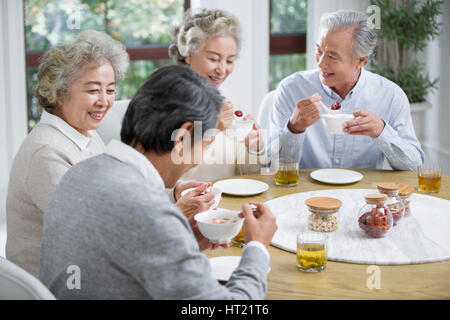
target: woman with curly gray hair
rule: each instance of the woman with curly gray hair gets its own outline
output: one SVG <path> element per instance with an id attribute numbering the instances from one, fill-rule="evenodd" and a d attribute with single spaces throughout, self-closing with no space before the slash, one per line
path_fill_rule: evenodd
<path id="1" fill-rule="evenodd" d="M 264 149 L 261 130 L 255 122 L 248 135 L 242 138 L 244 143 L 236 143 L 229 133 L 236 114 L 241 119 L 254 119 L 249 115 L 244 117 L 228 98 L 228 94 L 223 91 L 221 85 L 234 70 L 235 62 L 239 54 L 241 46 L 241 27 L 239 21 L 234 15 L 222 10 L 200 9 L 196 11 L 188 10 L 179 26 L 175 27 L 173 31 L 172 42 L 169 48 L 169 54 L 176 63 L 189 65 L 192 69 L 205 78 L 222 92 L 226 101 L 219 114 L 217 128 L 219 132 L 215 137 L 213 144 L 209 147 L 204 157 L 204 163 L 183 177 L 204 180 L 212 180 L 240 174 L 259 172 L 259 162 L 263 159 Z"/>
<path id="2" fill-rule="evenodd" d="M 7 232 L 6 257 L 35 276 L 39 275 L 40 246 L 44 212 L 61 178 L 71 166 L 89 157 L 102 153 L 105 146 L 96 131 L 105 115 L 114 103 L 115 91 L 118 84 L 124 77 L 130 59 L 123 45 L 103 32 L 89 30 L 81 33 L 73 43 L 59 44 L 44 54 L 38 72 L 38 82 L 35 89 L 35 94 L 40 106 L 43 110 L 40 120 L 23 142 L 14 159 L 10 177 L 6 204 Z"/>

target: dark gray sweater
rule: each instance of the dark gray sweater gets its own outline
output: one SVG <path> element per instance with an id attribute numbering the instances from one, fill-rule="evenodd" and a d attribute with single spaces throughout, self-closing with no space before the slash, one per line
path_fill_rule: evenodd
<path id="1" fill-rule="evenodd" d="M 263 251 L 256 247 L 244 248 L 240 265 L 235 271 L 226 286 L 222 286 L 212 277 L 208 258 L 201 253 L 187 219 L 169 199 L 165 192 L 147 180 L 137 168 L 105 153 L 81 162 L 70 169 L 61 181 L 45 213 L 40 264 L 40 278 L 58 299 L 263 299 L 267 289 L 268 260 Z"/>

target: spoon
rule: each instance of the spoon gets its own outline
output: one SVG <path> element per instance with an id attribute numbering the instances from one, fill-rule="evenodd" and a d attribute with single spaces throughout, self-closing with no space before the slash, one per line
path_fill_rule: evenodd
<path id="1" fill-rule="evenodd" d="M 320 101 L 321 105 L 325 110 L 327 114 L 333 114 L 340 113 L 340 110 L 333 110 L 325 105 L 322 101 Z"/>
<path id="2" fill-rule="evenodd" d="M 244 213 L 242 211 L 238 213 L 231 221 L 232 223 L 245 219 L 244 217 Z M 255 205 L 251 204 L 250 205 L 250 206 L 253 212 L 254 212 L 258 209 L 257 208 Z"/>

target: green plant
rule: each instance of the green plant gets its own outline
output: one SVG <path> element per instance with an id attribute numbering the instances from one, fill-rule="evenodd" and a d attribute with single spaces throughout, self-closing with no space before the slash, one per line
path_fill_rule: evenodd
<path id="1" fill-rule="evenodd" d="M 409 99 L 410 103 L 424 101 L 427 93 L 432 89 L 436 88 L 438 79 L 430 80 L 429 75 L 423 71 L 423 67 L 417 60 L 417 54 L 425 49 L 428 42 L 439 35 L 441 23 L 437 22 L 437 17 L 442 14 L 441 10 L 442 0 L 427 0 L 420 3 L 416 0 L 373 0 L 372 3 L 380 8 L 381 24 L 381 28 L 377 30 L 380 43 L 377 49 L 376 60 L 372 68 L 373 71 L 397 83 L 405 92 Z"/>

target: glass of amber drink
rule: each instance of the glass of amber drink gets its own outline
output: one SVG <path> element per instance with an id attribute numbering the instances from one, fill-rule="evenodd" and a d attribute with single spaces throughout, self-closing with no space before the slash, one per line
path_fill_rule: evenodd
<path id="1" fill-rule="evenodd" d="M 307 272 L 319 272 L 325 269 L 327 261 L 327 253 L 326 242 L 327 238 L 326 234 L 319 232 L 309 231 L 305 230 L 297 235 L 297 268 L 302 271 Z"/>
<path id="2" fill-rule="evenodd" d="M 299 176 L 299 163 L 297 160 L 294 162 L 277 161 L 275 166 L 276 170 L 275 177 L 275 183 L 280 186 L 296 186 Z"/>
<path id="3" fill-rule="evenodd" d="M 441 183 L 441 169 L 440 165 L 436 164 L 426 164 L 419 166 L 417 171 L 418 177 L 418 191 L 428 193 L 434 193 L 439 192 L 440 187 Z"/>
<path id="4" fill-rule="evenodd" d="M 243 227 L 242 227 L 238 235 L 235 236 L 232 240 L 232 244 L 237 247 L 242 247 L 246 244 L 245 243 L 243 232 Z"/>

